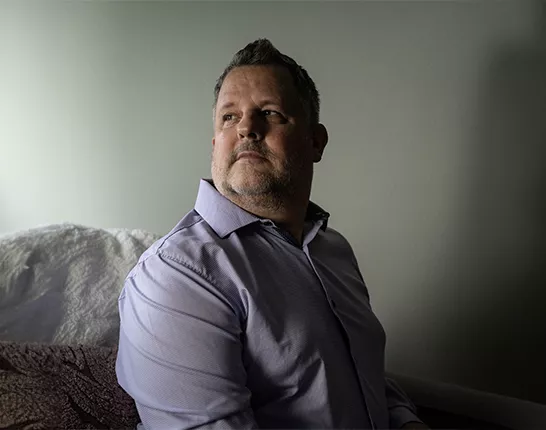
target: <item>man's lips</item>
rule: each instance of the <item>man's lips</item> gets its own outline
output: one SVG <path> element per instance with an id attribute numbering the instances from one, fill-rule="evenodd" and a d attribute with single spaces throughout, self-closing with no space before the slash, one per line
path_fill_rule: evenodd
<path id="1" fill-rule="evenodd" d="M 237 157 L 236 160 L 245 159 L 265 160 L 265 158 L 258 153 L 253 151 L 244 151 L 237 155 Z"/>

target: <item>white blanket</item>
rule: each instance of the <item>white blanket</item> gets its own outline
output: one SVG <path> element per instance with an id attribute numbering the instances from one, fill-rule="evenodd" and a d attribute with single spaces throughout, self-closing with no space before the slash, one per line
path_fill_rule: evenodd
<path id="1" fill-rule="evenodd" d="M 62 344 L 115 345 L 118 339 L 119 321 L 117 302 L 126 274 L 136 263 L 141 254 L 160 236 L 140 230 L 113 229 L 107 230 L 86 227 L 70 224 L 62 224 L 29 230 L 15 234 L 0 236 L 0 340 L 26 342 L 42 342 Z"/>

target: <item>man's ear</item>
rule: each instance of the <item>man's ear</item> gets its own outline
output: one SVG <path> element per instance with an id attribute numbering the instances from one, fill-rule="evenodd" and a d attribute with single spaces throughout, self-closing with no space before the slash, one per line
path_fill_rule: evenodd
<path id="1" fill-rule="evenodd" d="M 324 150 L 328 142 L 328 133 L 326 128 L 323 124 L 319 123 L 313 127 L 312 138 L 314 155 L 313 158 L 313 162 L 317 163 L 321 161 Z"/>

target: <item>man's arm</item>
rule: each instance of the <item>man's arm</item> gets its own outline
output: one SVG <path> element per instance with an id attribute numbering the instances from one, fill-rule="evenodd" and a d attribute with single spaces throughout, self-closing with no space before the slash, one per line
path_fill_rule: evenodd
<path id="1" fill-rule="evenodd" d="M 407 428 L 424 429 L 429 428 L 417 417 L 415 407 L 413 404 L 396 382 L 386 377 L 386 391 L 387 403 L 389 411 L 390 428 L 395 429 Z"/>
<path id="2" fill-rule="evenodd" d="M 251 394 L 246 387 L 246 374 L 242 361 L 241 324 L 237 309 L 223 293 L 208 279 L 190 266 L 171 257 L 156 254 L 139 263 L 126 280 L 119 304 L 121 323 L 119 346 L 116 368 L 119 384 L 134 398 L 144 429 L 183 429 L 204 426 L 211 429 L 248 429 L 257 428 L 250 405 Z"/>
<path id="3" fill-rule="evenodd" d="M 386 396 L 389 415 L 389 428 L 394 429 L 429 429 L 416 415 L 416 408 L 396 382 L 389 378 L 385 378 L 386 382 Z M 352 262 L 365 288 L 367 287 L 359 267 L 358 262 L 350 244 L 342 235 L 339 235 L 342 239 L 348 251 L 348 256 Z M 366 294 L 369 299 L 369 295 L 366 289 Z"/>

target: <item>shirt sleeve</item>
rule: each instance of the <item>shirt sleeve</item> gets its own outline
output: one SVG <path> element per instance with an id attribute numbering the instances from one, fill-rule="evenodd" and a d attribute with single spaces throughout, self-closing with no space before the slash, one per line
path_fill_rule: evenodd
<path id="1" fill-rule="evenodd" d="M 185 429 L 199 427 L 210 429 L 248 429 L 257 427 L 250 404 L 251 393 L 246 386 L 246 374 L 242 360 L 242 325 L 238 311 L 226 295 L 196 270 L 186 263 L 160 254 L 155 254 L 140 262 L 127 278 L 119 300 L 121 324 L 116 369 L 119 384 L 135 401 L 143 427 L 147 429 Z"/>
<path id="2" fill-rule="evenodd" d="M 415 407 L 411 401 L 395 381 L 389 378 L 386 378 L 386 394 L 389 413 L 390 428 L 395 429 L 399 429 L 404 425 L 410 422 L 422 422 L 417 416 Z"/>

